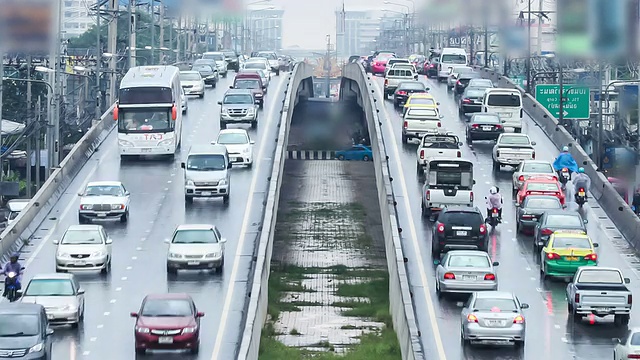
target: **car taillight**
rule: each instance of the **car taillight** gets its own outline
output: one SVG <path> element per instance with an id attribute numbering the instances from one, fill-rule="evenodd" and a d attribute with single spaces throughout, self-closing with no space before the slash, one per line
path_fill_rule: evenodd
<path id="1" fill-rule="evenodd" d="M 574 297 L 574 301 L 575 303 L 579 303 L 580 301 L 580 294 L 576 293 Z"/>
<path id="2" fill-rule="evenodd" d="M 420 153 L 420 159 L 424 159 L 424 150 L 421 150 Z"/>
<path id="3" fill-rule="evenodd" d="M 474 194 L 472 190 L 470 193 L 470 201 L 473 202 L 474 198 Z"/>
<path id="4" fill-rule="evenodd" d="M 630 293 L 628 296 L 628 304 L 631 305 L 632 305 L 632 296 Z"/>
<path id="5" fill-rule="evenodd" d="M 527 191 L 526 193 L 527 197 L 529 194 L 530 196 L 532 192 L 531 191 Z"/>
<path id="6" fill-rule="evenodd" d="M 597 254 L 593 253 L 591 254 L 589 254 L 585 256 L 585 260 L 590 261 L 597 261 Z"/>
<path id="7" fill-rule="evenodd" d="M 471 100 L 467 98 L 466 98 L 461 101 L 464 103 L 471 103 Z"/>
<path id="8" fill-rule="evenodd" d="M 456 279 L 455 275 L 453 273 L 447 272 L 449 273 L 445 273 L 443 277 L 444 277 L 444 279 L 448 280 L 452 280 Z"/>
<path id="9" fill-rule="evenodd" d="M 462 85 L 462 84 L 459 79 L 456 83 L 458 85 Z"/>
<path id="10" fill-rule="evenodd" d="M 484 280 L 490 281 L 494 281 L 496 278 L 494 274 L 487 274 L 484 276 Z"/>
<path id="11" fill-rule="evenodd" d="M 514 318 L 513 323 L 516 324 L 523 324 L 525 320 L 523 316 L 522 315 L 518 315 Z"/>
<path id="12" fill-rule="evenodd" d="M 388 79 L 385 79 L 384 84 L 386 87 L 388 84 Z"/>
<path id="13" fill-rule="evenodd" d="M 583 188 L 579 188 L 579 192 L 585 192 L 585 189 Z"/>
<path id="14" fill-rule="evenodd" d="M 532 154 L 532 159 L 534 159 L 535 161 L 536 155 L 534 151 Z"/>
<path id="15" fill-rule="evenodd" d="M 558 181 L 558 180 L 557 176 L 552 176 L 552 178 L 554 181 Z"/>
<path id="16" fill-rule="evenodd" d="M 555 253 L 549 253 L 545 256 L 550 260 L 556 260 L 561 258 L 560 255 L 559 255 Z"/>
<path id="17" fill-rule="evenodd" d="M 541 234 L 545 236 L 549 236 L 554 233 L 553 232 L 551 229 L 546 228 L 541 230 Z"/>
<path id="18" fill-rule="evenodd" d="M 407 92 L 405 91 L 398 91 L 397 94 L 400 95 L 407 95 Z"/>
<path id="19" fill-rule="evenodd" d="M 408 126 L 408 122 L 406 121 L 404 121 L 403 126 L 405 128 L 409 127 Z"/>
<path id="20" fill-rule="evenodd" d="M 640 354 L 630 354 L 626 357 L 629 359 L 640 359 Z"/>
<path id="21" fill-rule="evenodd" d="M 479 124 L 472 124 L 472 126 L 471 124 L 472 128 L 476 129 L 479 128 Z"/>
<path id="22" fill-rule="evenodd" d="M 477 317 L 473 314 L 469 314 L 467 317 L 467 321 L 471 323 L 477 323 L 478 321 Z"/>
<path id="23" fill-rule="evenodd" d="M 444 233 L 445 229 L 445 228 L 444 224 L 439 224 L 437 227 L 437 231 L 440 233 Z"/>
<path id="24" fill-rule="evenodd" d="M 495 129 L 502 129 L 503 128 L 502 125 L 494 125 Z"/>
<path id="25" fill-rule="evenodd" d="M 427 190 L 426 193 L 426 200 L 429 201 L 430 201 L 430 190 Z"/>
<path id="26" fill-rule="evenodd" d="M 481 224 L 479 230 L 480 234 L 485 234 L 486 232 L 486 228 L 484 224 Z"/>
<path id="27" fill-rule="evenodd" d="M 521 216 L 523 217 L 521 218 L 526 219 L 533 219 L 534 217 L 534 215 L 525 214 Z"/>
<path id="28" fill-rule="evenodd" d="M 518 178 L 518 181 L 522 181 L 521 182 L 525 180 L 525 177 L 522 175 L 521 174 Z"/>
<path id="29" fill-rule="evenodd" d="M 461 156 L 461 151 L 457 151 L 457 157 L 460 158 Z"/>
<path id="30" fill-rule="evenodd" d="M 438 122 L 437 125 L 437 127 L 441 127 L 441 122 Z"/>

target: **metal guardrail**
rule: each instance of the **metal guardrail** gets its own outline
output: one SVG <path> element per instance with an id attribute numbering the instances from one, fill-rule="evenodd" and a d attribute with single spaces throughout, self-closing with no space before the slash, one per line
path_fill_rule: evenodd
<path id="1" fill-rule="evenodd" d="M 395 198 L 392 187 L 387 153 L 380 121 L 374 100 L 374 92 L 367 75 L 360 64 L 347 64 L 343 69 L 343 77 L 353 81 L 358 84 L 359 102 L 365 113 L 372 147 L 377 189 L 382 220 L 389 279 L 390 310 L 393 324 L 401 349 L 403 360 L 424 360 L 425 356 L 419 334 L 409 283 L 398 225 L 398 217 Z"/>
<path id="2" fill-rule="evenodd" d="M 62 162 L 59 167 L 54 170 L 50 176 L 24 209 L 20 213 L 14 222 L 7 226 L 0 235 L 0 251 L 3 256 L 18 250 L 27 242 L 38 228 L 62 194 L 85 163 L 101 144 L 113 128 L 115 123 L 110 116 L 115 104 L 114 103 L 76 144 Z"/>
<path id="3" fill-rule="evenodd" d="M 525 111 L 545 133 L 559 150 L 564 146 L 568 146 L 574 159 L 585 168 L 585 172 L 591 179 L 591 193 L 618 229 L 626 239 L 636 250 L 640 251 L 640 220 L 603 174 L 597 171 L 597 167 L 584 150 L 564 127 L 559 125 L 557 119 L 529 94 L 525 94 L 525 90 L 516 85 L 508 78 L 501 75 L 495 71 L 478 68 L 484 78 L 490 79 L 499 87 L 517 89 L 523 93 L 523 107 Z"/>

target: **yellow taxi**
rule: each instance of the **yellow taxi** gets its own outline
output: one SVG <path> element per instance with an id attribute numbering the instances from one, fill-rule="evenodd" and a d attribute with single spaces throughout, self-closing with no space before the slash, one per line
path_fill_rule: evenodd
<path id="1" fill-rule="evenodd" d="M 541 265 L 540 270 L 543 278 L 550 277 L 562 277 L 573 276 L 579 267 L 584 266 L 596 266 L 598 262 L 598 257 L 595 250 L 599 245 L 593 242 L 585 232 L 578 230 L 579 231 L 560 230 L 552 234 L 541 252 Z"/>
<path id="2" fill-rule="evenodd" d="M 417 93 L 410 95 L 404 105 L 403 112 L 403 116 L 409 108 L 418 108 L 425 109 L 425 108 L 438 110 L 438 106 L 440 105 L 431 94 L 427 93 Z"/>

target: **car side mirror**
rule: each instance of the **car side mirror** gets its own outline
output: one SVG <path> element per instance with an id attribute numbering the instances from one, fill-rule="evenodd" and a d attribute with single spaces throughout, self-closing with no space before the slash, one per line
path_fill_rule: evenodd
<path id="1" fill-rule="evenodd" d="M 197 312 L 196 317 L 199 318 L 204 317 L 205 315 L 205 313 L 203 312 Z"/>
<path id="2" fill-rule="evenodd" d="M 45 334 L 47 337 L 52 335 L 54 334 L 54 330 L 49 328 L 48 327 Z"/>
<path id="3" fill-rule="evenodd" d="M 444 117 L 444 115 L 439 115 L 439 119 L 443 119 Z"/>
<path id="4" fill-rule="evenodd" d="M 183 161 L 181 164 L 181 168 L 185 169 L 185 164 Z"/>
<path id="5" fill-rule="evenodd" d="M 255 144 L 255 141 L 254 140 L 250 140 L 249 143 L 251 144 Z"/>
<path id="6" fill-rule="evenodd" d="M 624 278 L 624 282 L 625 284 L 629 284 L 631 282 L 629 278 Z"/>
<path id="7" fill-rule="evenodd" d="M 440 104 L 440 102 L 435 103 L 439 106 Z"/>
<path id="8" fill-rule="evenodd" d="M 262 89 L 265 90 L 268 88 L 266 86 L 262 86 Z"/>
<path id="9" fill-rule="evenodd" d="M 598 248 L 599 246 L 599 244 L 597 243 L 593 243 L 594 248 Z"/>
<path id="10" fill-rule="evenodd" d="M 228 89 L 233 89 L 233 85 L 232 85 L 228 87 L 230 88 Z"/>
<path id="11" fill-rule="evenodd" d="M 536 142 L 534 141 L 530 143 L 532 144 L 531 145 L 535 146 L 536 144 Z"/>
<path id="12" fill-rule="evenodd" d="M 218 105 L 222 105 L 222 101 L 218 101 L 217 103 Z"/>
<path id="13" fill-rule="evenodd" d="M 430 87 L 426 87 L 426 91 L 430 91 L 431 90 Z M 439 103 L 438 102 L 438 104 L 439 104 Z"/>
<path id="14" fill-rule="evenodd" d="M 58 239 L 54 239 L 53 241 L 52 239 L 53 244 L 58 245 L 60 241 Z"/>
<path id="15" fill-rule="evenodd" d="M 530 304 L 522 303 L 521 305 L 521 309 L 529 309 L 530 306 L 528 305 Z"/>
<path id="16" fill-rule="evenodd" d="M 77 292 L 78 295 L 82 295 L 85 294 L 85 290 L 81 288 L 81 290 L 80 288 Z"/>
<path id="17" fill-rule="evenodd" d="M 124 195 L 125 193 L 125 196 L 129 196 L 130 194 L 130 192 L 129 191 L 125 191 Z"/>
<path id="18" fill-rule="evenodd" d="M 458 146 L 463 146 L 464 144 L 462 142 L 458 142 Z"/>
<path id="19" fill-rule="evenodd" d="M 615 344 L 621 344 L 621 339 L 619 338 L 613 338 L 612 341 Z"/>
<path id="20" fill-rule="evenodd" d="M 113 243 L 113 240 L 111 238 L 107 238 L 106 240 L 106 244 L 109 245 Z"/>
<path id="21" fill-rule="evenodd" d="M 493 262 L 492 265 L 495 266 L 499 266 L 499 262 L 495 261 L 497 262 Z"/>
<path id="22" fill-rule="evenodd" d="M 583 221 L 585 225 L 586 224 L 588 223 L 588 219 L 584 219 Z"/>
<path id="23" fill-rule="evenodd" d="M 23 296 L 23 294 L 22 290 L 16 290 L 16 297 L 19 298 Z"/>
<path id="24" fill-rule="evenodd" d="M 441 262 L 439 259 L 434 259 L 433 261 L 434 265 L 438 265 L 442 263 Z"/>
<path id="25" fill-rule="evenodd" d="M 232 168 L 232 164 L 230 161 L 227 166 L 227 169 L 231 169 Z"/>
<path id="26" fill-rule="evenodd" d="M 170 244 L 171 240 L 169 239 L 164 239 L 164 243 L 169 244 Z"/>
<path id="27" fill-rule="evenodd" d="M 135 318 L 137 318 L 139 316 L 137 312 L 131 312 L 130 315 L 130 317 Z"/>
<path id="28" fill-rule="evenodd" d="M 81 197 L 85 195 L 82 193 L 78 193 L 78 197 L 79 196 Z"/>
<path id="29" fill-rule="evenodd" d="M 474 186 L 476 184 L 476 180 L 474 178 L 473 182 Z"/>
<path id="30" fill-rule="evenodd" d="M 227 239 L 225 238 L 221 238 L 220 241 L 220 243 L 226 243 L 227 241 Z"/>

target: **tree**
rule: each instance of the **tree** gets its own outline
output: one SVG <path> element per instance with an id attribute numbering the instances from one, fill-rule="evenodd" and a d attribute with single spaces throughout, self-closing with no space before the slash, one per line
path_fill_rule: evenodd
<path id="1" fill-rule="evenodd" d="M 21 123 L 26 123 L 27 115 L 25 110 L 27 107 L 27 82 L 23 81 L 3 80 L 3 87 L 2 101 L 3 111 L 3 119 L 9 120 Z M 42 97 L 42 103 L 46 105 L 48 88 L 45 84 L 32 82 L 31 84 L 32 102 L 30 117 L 34 119 L 38 97 Z M 24 68 L 18 70 L 18 73 L 12 78 L 27 78 L 27 70 Z M 40 74 L 32 72 L 32 79 L 43 80 Z"/>

